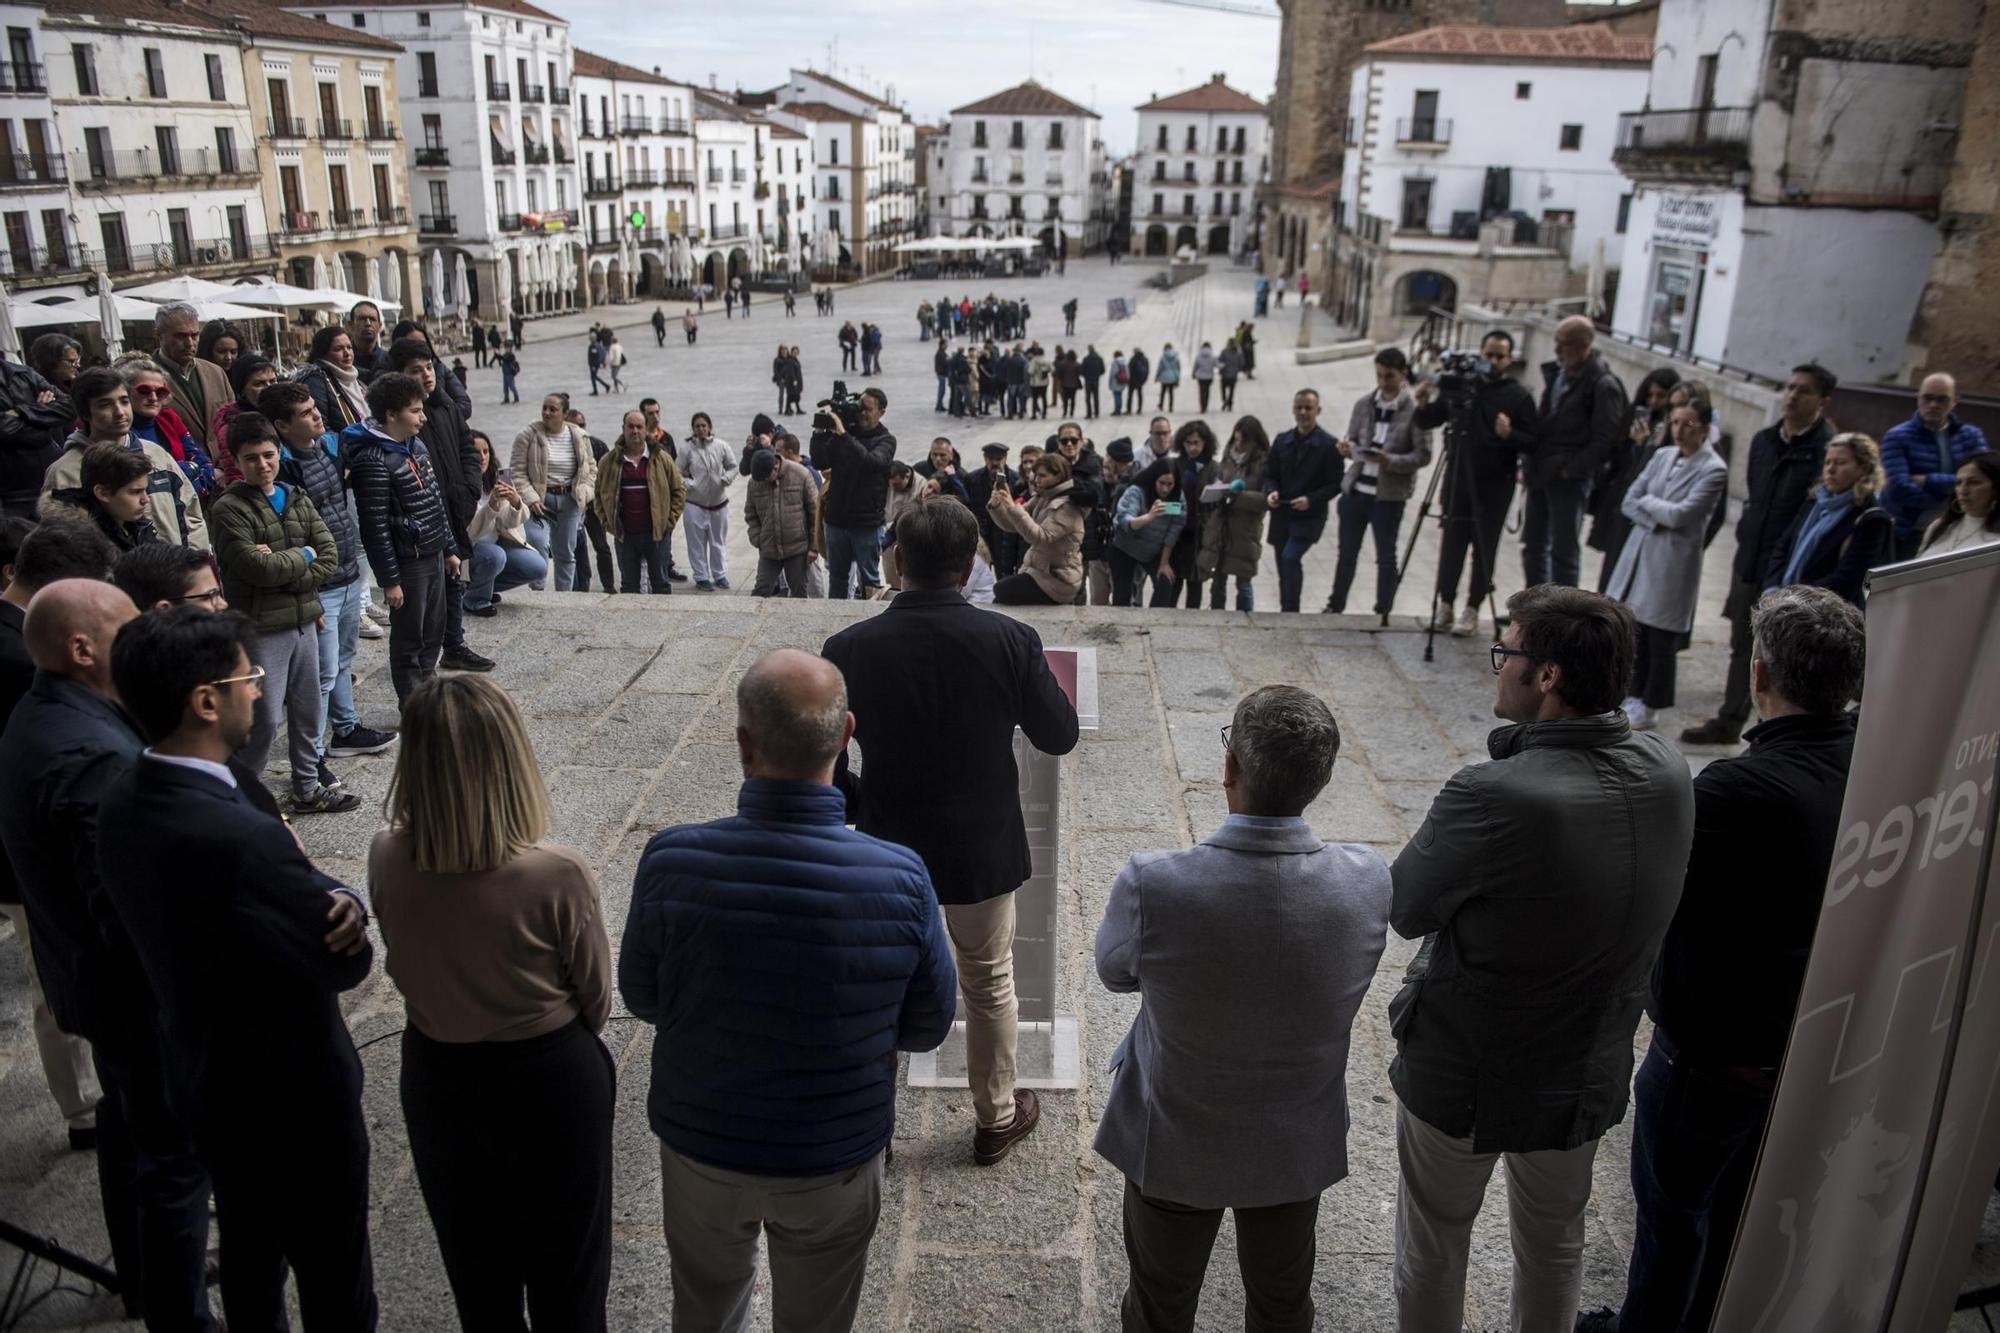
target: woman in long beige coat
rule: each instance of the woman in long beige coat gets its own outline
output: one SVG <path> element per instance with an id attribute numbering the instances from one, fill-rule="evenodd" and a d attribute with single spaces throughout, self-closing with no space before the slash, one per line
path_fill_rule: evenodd
<path id="1" fill-rule="evenodd" d="M 1085 527 L 1085 513 L 1075 500 L 1069 462 L 1058 453 L 1048 453 L 1038 459 L 1031 473 L 1036 492 L 1025 504 L 1017 503 L 1004 487 L 995 486 L 987 505 L 996 524 L 1021 536 L 1027 548 L 1021 572 L 996 582 L 993 602 L 1003 605 L 1068 605 L 1074 603 L 1083 583 L 1081 548 Z"/>

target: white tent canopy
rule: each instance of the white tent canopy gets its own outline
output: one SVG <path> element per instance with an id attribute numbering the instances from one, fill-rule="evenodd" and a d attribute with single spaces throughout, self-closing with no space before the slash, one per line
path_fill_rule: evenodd
<path id="1" fill-rule="evenodd" d="M 1028 251 L 1041 249 L 1041 243 L 1033 238 L 1018 236 L 1008 238 L 994 242 L 992 248 L 999 250 Z"/>
<path id="2" fill-rule="evenodd" d="M 120 295 L 164 303 L 177 301 L 195 303 L 215 299 L 226 299 L 234 289 L 228 285 L 190 276 L 177 276 L 155 282 L 120 290 Z"/>
<path id="3" fill-rule="evenodd" d="M 103 299 L 97 298 L 41 304 L 14 299 L 11 303 L 10 309 L 16 329 L 55 327 L 76 324 L 100 323 L 104 315 Z M 120 322 L 135 323 L 152 321 L 160 306 L 119 293 L 114 296 L 116 316 Z"/>

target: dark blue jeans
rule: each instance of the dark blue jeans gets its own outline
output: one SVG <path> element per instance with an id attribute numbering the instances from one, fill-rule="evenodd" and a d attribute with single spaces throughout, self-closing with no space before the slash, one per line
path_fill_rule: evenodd
<path id="1" fill-rule="evenodd" d="M 1406 502 L 1384 501 L 1358 490 L 1342 495 L 1337 506 L 1339 525 L 1336 573 L 1328 608 L 1336 613 L 1344 611 L 1358 567 L 1359 554 L 1366 538 L 1373 532 L 1377 572 L 1374 611 L 1380 616 L 1390 611 L 1397 583 L 1396 541 Z"/>
<path id="2" fill-rule="evenodd" d="M 1556 480 L 1541 486 L 1528 486 L 1522 525 L 1522 558 L 1524 582 L 1528 587 L 1547 582 L 1571 586 L 1579 585 L 1581 566 L 1580 528 L 1587 491 L 1583 481 Z"/>
<path id="3" fill-rule="evenodd" d="M 1310 540 L 1289 537 L 1276 551 L 1280 596 L 1280 612 L 1299 612 L 1304 580 L 1303 561 L 1307 552 L 1316 544 L 1317 538 Z"/>
<path id="4" fill-rule="evenodd" d="M 1754 1168 L 1772 1097 L 1723 1073 L 1687 1067 L 1665 1032 L 1655 1029 L 1652 1046 L 1635 1079 L 1631 1180 L 1636 1206 L 1636 1228 L 1619 1333 L 1676 1333 L 1709 1328 Z"/>

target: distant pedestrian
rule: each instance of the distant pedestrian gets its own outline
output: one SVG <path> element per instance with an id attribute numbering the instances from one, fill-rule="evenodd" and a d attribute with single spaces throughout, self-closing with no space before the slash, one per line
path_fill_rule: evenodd
<path id="1" fill-rule="evenodd" d="M 1075 326 L 1079 303 L 1076 298 L 1070 298 L 1062 307 L 1065 324 L 1065 336 L 1073 336 L 1075 332 Z"/>
<path id="2" fill-rule="evenodd" d="M 488 335 L 484 325 L 475 319 L 471 322 L 473 347 L 475 354 L 475 365 L 479 368 L 483 368 L 487 365 Z"/>
<path id="3" fill-rule="evenodd" d="M 1179 355 L 1171 343 L 1166 343 L 1163 348 L 1155 374 L 1158 390 L 1158 402 L 1155 409 L 1162 412 L 1174 410 L 1175 395 L 1181 376 L 1182 367 Z"/>
<path id="4" fill-rule="evenodd" d="M 667 319 L 662 308 L 656 307 L 651 318 L 651 323 L 656 335 L 656 342 L 659 347 L 664 348 L 666 337 Z"/>
<path id="5" fill-rule="evenodd" d="M 687 345 L 692 346 L 696 344 L 698 332 L 698 322 L 693 308 L 688 308 L 684 312 L 681 322 Z"/>
<path id="6" fill-rule="evenodd" d="M 794 292 L 788 288 L 784 293 L 783 298 L 785 314 L 788 319 L 796 316 L 796 305 Z"/>
<path id="7" fill-rule="evenodd" d="M 598 339 L 594 328 L 590 336 L 586 356 L 590 379 L 592 396 L 596 396 L 606 387 L 600 375 L 605 363 L 606 355 L 605 345 Z"/>
<path id="8" fill-rule="evenodd" d="M 738 304 L 740 312 L 746 320 L 750 317 L 751 293 L 747 286 L 742 286 L 739 278 Z"/>
<path id="9" fill-rule="evenodd" d="M 1209 341 L 1203 340 L 1194 360 L 1192 373 L 1197 385 L 1199 412 L 1206 413 L 1209 409 L 1210 396 L 1219 361 Z"/>
<path id="10" fill-rule="evenodd" d="M 725 315 L 726 319 L 733 319 L 736 302 L 736 296 L 733 288 L 726 288 L 724 292 Z"/>
<path id="11" fill-rule="evenodd" d="M 604 352 L 604 360 L 611 377 L 611 390 L 617 392 L 623 393 L 626 387 L 622 378 L 622 370 L 627 360 L 626 354 L 614 331 Z"/>
<path id="12" fill-rule="evenodd" d="M 504 349 L 500 354 L 497 362 L 502 372 L 503 384 L 503 404 L 521 402 L 516 379 L 520 370 L 519 358 L 511 346 Z"/>

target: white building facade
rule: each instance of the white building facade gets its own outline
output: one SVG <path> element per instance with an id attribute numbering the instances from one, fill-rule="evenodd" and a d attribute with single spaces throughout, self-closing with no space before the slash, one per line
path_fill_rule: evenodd
<path id="1" fill-rule="evenodd" d="M 720 291 L 730 280 L 740 277 L 746 281 L 764 271 L 760 255 L 761 238 L 756 225 L 758 182 L 769 126 L 760 115 L 717 94 L 696 91 L 694 106 L 697 157 L 696 172 L 697 221 L 701 232 L 693 251 L 697 279 Z"/>
<path id="2" fill-rule="evenodd" d="M 832 238 L 820 243 L 820 263 L 865 275 L 893 269 L 900 263 L 893 246 L 913 235 L 916 210 L 916 135 L 913 120 L 890 98 L 877 97 L 818 71 L 793 69 L 786 84 L 774 90 L 773 118 L 812 138 L 818 151 L 816 175 L 822 185 L 834 178 L 842 188 L 837 201 L 821 190 L 818 210 L 839 224 Z"/>
<path id="3" fill-rule="evenodd" d="M 938 234 L 966 236 L 1018 235 L 1040 239 L 1046 253 L 1078 254 L 1101 248 L 1108 226 L 1108 179 L 1099 116 L 1091 110 L 1031 81 L 954 109 L 933 151 L 937 182 L 929 187 L 933 224 Z"/>
<path id="4" fill-rule="evenodd" d="M 1554 28 L 1493 28 L 1464 25 L 1428 29 L 1371 45 L 1352 75 L 1346 120 L 1348 148 L 1338 202 L 1333 308 L 1342 321 L 1368 337 L 1401 337 L 1433 310 L 1498 300 L 1549 300 L 1587 294 L 1593 273 L 1602 288 L 1619 264 L 1630 187 L 1611 160 L 1619 109 L 1643 88 L 1652 51 L 1649 38 L 1617 35 L 1599 24 Z"/>
<path id="5" fill-rule="evenodd" d="M 431 253 L 438 253 L 446 281 L 441 297 L 448 309 L 470 308 L 490 322 L 515 313 L 527 319 L 581 308 L 591 303 L 586 245 L 581 229 L 582 179 L 573 85 L 573 57 L 566 20 L 521 0 L 483 4 L 470 0 L 347 0 L 339 5 L 286 3 L 283 7 L 377 34 L 402 45 L 395 76 L 407 138 L 422 266 L 429 274 Z M 460 260 L 467 272 L 466 291 L 456 285 Z"/>
<path id="6" fill-rule="evenodd" d="M 276 271 L 276 254 L 258 185 L 256 130 L 245 85 L 243 35 L 196 9 L 97 13 L 84 0 L 61 0 L 42 13 L 33 65 L 39 65 L 48 95 L 24 94 L 27 126 L 12 126 L 32 172 L 37 157 L 34 124 L 41 124 L 39 178 L 17 192 L 8 189 L 8 217 L 10 263 L 17 227 L 36 279 L 75 281 L 80 271 L 103 270 L 115 283 L 185 272 L 215 279 Z M 51 179 L 58 161 L 69 182 L 69 196 L 58 206 Z"/>
<path id="7" fill-rule="evenodd" d="M 68 171 L 49 89 L 49 64 L 40 27 L 43 9 L 38 5 L 0 4 L 0 22 L 9 37 L 6 58 L 0 65 L 0 221 L 4 225 L 4 248 L 0 248 L 0 272 L 10 284 L 73 281 L 81 267 L 80 245 L 67 216 L 71 213 Z"/>
<path id="8" fill-rule="evenodd" d="M 1206 84 L 1139 105 L 1138 172 L 1132 184 L 1132 249 L 1139 254 L 1161 256 L 1192 248 L 1205 255 L 1242 254 L 1259 247 L 1261 239 L 1260 188 L 1269 171 L 1270 119 L 1266 104 L 1229 86 L 1218 73 Z"/>
<path id="9" fill-rule="evenodd" d="M 765 117 L 761 174 L 755 188 L 756 228 L 762 240 L 766 274 L 800 275 L 805 272 L 812 256 L 812 211 L 809 205 L 815 167 L 811 136 Z"/>
<path id="10" fill-rule="evenodd" d="M 662 76 L 579 49 L 573 51 L 583 204 L 581 226 L 589 253 L 589 281 L 594 301 L 656 296 L 685 285 L 691 273 L 696 209 L 694 89 Z"/>
<path id="11" fill-rule="evenodd" d="M 1940 38 L 1967 34 L 1973 26 L 1924 9 L 1884 5 L 1873 11 L 1865 49 L 1841 33 L 1783 29 L 1773 0 L 1663 0 L 1645 98 L 1620 117 L 1615 161 L 1635 184 L 1613 328 L 1662 351 L 1704 357 L 1780 380 L 1792 364 L 1817 360 L 1846 380 L 1900 380 L 1920 358 L 1910 335 L 1940 238 L 1936 214 L 1950 170 L 1968 70 Z M 1792 18 L 1814 21 L 1810 6 Z"/>

